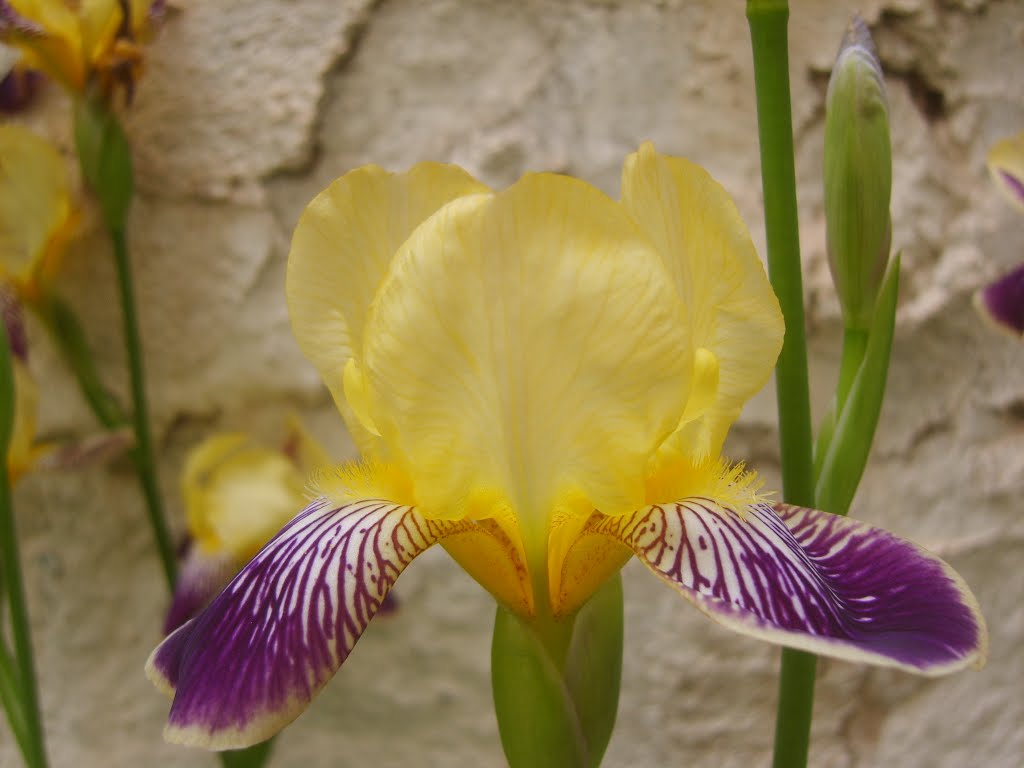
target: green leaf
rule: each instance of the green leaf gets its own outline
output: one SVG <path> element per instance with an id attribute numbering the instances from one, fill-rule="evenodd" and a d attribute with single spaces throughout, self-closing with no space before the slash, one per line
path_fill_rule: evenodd
<path id="1" fill-rule="evenodd" d="M 895 317 L 898 295 L 900 258 L 898 254 L 891 262 L 880 292 L 869 332 L 864 358 L 836 421 L 836 427 L 821 467 L 815 494 L 816 506 L 820 509 L 837 514 L 846 514 L 855 494 L 868 459 L 883 402 L 895 325 Z"/>
<path id="2" fill-rule="evenodd" d="M 492 683 L 495 708 L 502 743 L 510 768 L 586 768 L 589 764 L 584 735 L 570 694 L 555 663 L 534 628 L 524 623 L 514 614 L 499 606 L 497 610 L 492 646 Z"/>

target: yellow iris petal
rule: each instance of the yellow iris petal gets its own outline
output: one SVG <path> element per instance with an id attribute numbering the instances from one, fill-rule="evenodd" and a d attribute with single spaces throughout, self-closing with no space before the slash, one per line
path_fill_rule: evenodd
<path id="1" fill-rule="evenodd" d="M 396 251 L 418 225 L 448 201 L 487 189 L 456 166 L 422 162 L 403 174 L 392 174 L 372 165 L 347 173 L 314 199 L 301 218 L 294 235 L 288 264 L 287 297 L 293 330 L 301 349 L 317 368 L 341 410 L 355 442 L 363 453 L 380 452 L 379 441 L 355 419 L 344 394 L 344 371 L 353 349 L 360 347 L 367 310 Z"/>
<path id="2" fill-rule="evenodd" d="M 90 65 L 100 61 L 113 44 L 118 31 L 122 24 L 122 12 L 119 0 L 83 0 L 79 10 L 79 20 L 83 51 Z"/>
<path id="3" fill-rule="evenodd" d="M 360 365 L 374 424 L 412 482 L 418 508 L 429 517 L 514 519 L 532 569 L 547 571 L 547 539 L 553 518 L 598 508 L 610 514 L 626 513 L 643 503 L 645 469 L 650 455 L 678 423 L 686 402 L 694 355 L 678 300 L 659 257 L 621 207 L 590 186 L 565 176 L 528 175 L 503 193 L 474 195 L 450 203 L 416 229 L 398 252 L 370 310 Z"/>
<path id="4" fill-rule="evenodd" d="M 664 156 L 648 142 L 626 159 L 622 181 L 622 203 L 658 248 L 686 309 L 695 349 L 702 349 L 717 362 L 717 392 L 711 403 L 688 408 L 688 416 L 699 409 L 701 416 L 686 420 L 665 449 L 697 457 L 717 455 L 728 430 L 746 401 L 766 383 L 781 347 L 784 328 L 780 309 L 746 228 L 727 192 L 702 169 L 685 159 Z M 697 365 L 708 373 L 709 356 Z M 705 399 L 708 393 L 697 388 L 695 392 Z"/>
<path id="5" fill-rule="evenodd" d="M 64 161 L 48 142 L 20 126 L 4 125 L 0 127 L 0 277 L 12 280 L 22 295 L 31 290 L 39 276 L 52 268 L 74 226 L 75 218 L 71 205 L 70 190 Z"/>
<path id="6" fill-rule="evenodd" d="M 41 29 L 41 33 L 12 31 L 9 42 L 22 51 L 25 64 L 32 68 L 41 70 L 68 88 L 78 91 L 85 87 L 86 71 L 84 65 L 82 32 L 78 17 L 65 0 L 7 0 L 15 13 Z"/>
<path id="7" fill-rule="evenodd" d="M 255 445 L 244 433 L 214 435 L 196 447 L 187 457 L 182 484 L 189 530 L 200 546 L 211 552 L 229 552 L 240 562 L 247 561 L 289 520 L 305 506 L 305 477 L 284 454 Z"/>

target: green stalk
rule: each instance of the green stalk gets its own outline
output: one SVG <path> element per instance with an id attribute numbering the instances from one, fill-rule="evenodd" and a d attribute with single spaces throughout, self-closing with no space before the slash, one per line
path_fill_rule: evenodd
<path id="1" fill-rule="evenodd" d="M 13 428 L 15 396 L 12 359 L 6 333 L 0 332 L 0 401 L 2 409 L 0 416 L 0 561 L 10 617 L 17 667 L 16 672 L 24 729 L 23 755 L 29 768 L 43 768 L 47 765 L 42 724 L 39 707 L 29 621 L 23 584 L 6 458 Z M 16 719 L 12 716 L 12 727 Z"/>
<path id="2" fill-rule="evenodd" d="M 164 514 L 157 480 L 155 459 L 150 432 L 140 337 L 138 327 L 131 271 L 124 229 L 111 229 L 123 315 L 124 336 L 129 365 L 133 406 L 133 422 L 136 444 L 133 454 L 137 472 L 144 495 L 148 514 L 169 591 L 173 595 L 177 574 L 177 561 Z M 273 743 L 268 741 L 243 750 L 220 753 L 220 759 L 225 768 L 257 768 L 267 762 Z"/>
<path id="3" fill-rule="evenodd" d="M 768 253 L 769 275 L 785 319 L 786 333 L 776 372 L 784 501 L 798 505 L 814 506 L 814 489 L 811 427 L 797 211 L 788 62 L 787 28 L 789 12 L 787 0 L 747 0 L 747 14 L 752 42 Z M 817 658 L 804 652 L 784 649 L 782 655 L 773 764 L 776 768 L 796 768 L 807 764 Z"/>
<path id="4" fill-rule="evenodd" d="M 116 401 L 103 384 L 83 330 L 71 308 L 55 294 L 49 294 L 33 304 L 65 362 L 74 374 L 84 398 L 99 423 L 108 430 L 116 428 L 127 423 L 128 419 Z"/>
<path id="5" fill-rule="evenodd" d="M 9 725 L 23 755 L 27 756 L 30 752 L 31 746 L 27 725 L 23 711 L 19 685 L 16 672 L 14 668 L 14 662 L 4 641 L 0 637 L 0 703 L 3 707 L 7 715 Z"/>
<path id="6" fill-rule="evenodd" d="M 174 548 L 164 515 L 156 474 L 156 467 L 150 431 L 140 336 L 139 335 L 131 270 L 124 228 L 111 228 L 111 232 L 123 317 L 123 333 L 129 365 L 133 406 L 133 426 L 136 442 L 133 454 L 137 472 L 145 499 L 148 514 L 169 591 L 173 593 L 176 577 L 177 566 Z"/>
<path id="7" fill-rule="evenodd" d="M 269 757 L 274 743 L 273 739 L 239 750 L 232 750 L 219 753 L 221 764 L 226 768 L 258 768 L 264 765 Z"/>
<path id="8" fill-rule="evenodd" d="M 562 673 L 573 626 L 571 619 L 559 628 L 552 623 L 542 631 L 502 607 L 497 607 L 492 646 L 492 688 L 501 741 L 510 768 L 586 768 L 590 763 L 585 735 Z"/>

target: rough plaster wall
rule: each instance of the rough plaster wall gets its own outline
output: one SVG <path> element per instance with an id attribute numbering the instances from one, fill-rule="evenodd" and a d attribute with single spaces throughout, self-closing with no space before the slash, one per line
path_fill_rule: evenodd
<path id="1" fill-rule="evenodd" d="M 369 160 L 397 170 L 424 158 L 459 161 L 493 185 L 507 184 L 529 169 L 558 169 L 584 177 L 616 195 L 621 159 L 644 138 L 705 165 L 733 192 L 759 243 L 763 242 L 751 65 L 742 2 L 537 2 L 313 0 L 195 2 L 173 16 L 151 51 L 149 71 L 129 120 L 142 192 L 130 224 L 164 485 L 177 530 L 182 520 L 176 485 L 184 450 L 213 428 L 246 426 L 272 435 L 287 407 L 297 407 L 340 458 L 351 451 L 330 401 L 292 343 L 282 295 L 289 232 L 302 208 L 329 180 Z M 1024 765 L 1024 521 L 1024 347 L 983 327 L 969 305 L 971 290 L 1021 258 L 1024 222 L 998 197 L 983 169 L 987 146 L 1024 126 L 1024 6 L 1007 0 L 867 0 L 858 8 L 874 28 L 889 78 L 894 138 L 894 247 L 904 250 L 905 270 L 889 399 L 855 515 L 887 526 L 944 554 L 972 585 L 991 624 L 992 644 L 988 668 L 937 681 L 827 661 L 820 666 L 812 762 L 816 767 Z M 159 736 L 168 703 L 144 680 L 140 668 L 156 637 L 166 600 L 136 487 L 125 465 L 78 475 L 29 477 L 16 494 L 51 752 L 55 766 L 216 765 L 203 754 L 162 744 Z M 340 675 L 278 742 L 275 766 L 497 766 L 503 764 L 490 704 L 488 663 L 492 602 L 442 554 L 433 550 L 414 564 L 398 586 L 399 614 L 373 624 Z M 620 720 L 605 763 L 609 766 L 743 766 L 768 763 L 778 652 L 713 626 L 637 567 L 627 570 L 627 643 Z M 793 2 L 791 63 L 815 408 L 822 412 L 835 377 L 839 326 L 825 266 L 819 181 L 824 85 L 851 4 L 806 2 Z M 102 237 L 93 233 L 76 248 L 61 288 L 83 313 L 109 381 L 124 381 L 112 277 Z M 32 328 L 35 373 L 44 384 L 44 427 L 54 432 L 86 432 L 91 421 L 40 329 Z M 730 438 L 731 455 L 752 460 L 774 484 L 777 477 L 772 394 L 757 397 Z M 53 89 L 25 121 L 67 145 L 65 103 Z M 0 766 L 17 764 L 8 733 L 0 729 Z"/>

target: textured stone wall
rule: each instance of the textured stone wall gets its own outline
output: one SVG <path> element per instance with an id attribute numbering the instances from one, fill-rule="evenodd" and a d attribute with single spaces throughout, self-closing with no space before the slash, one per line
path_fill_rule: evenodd
<path id="1" fill-rule="evenodd" d="M 617 195 L 621 159 L 644 139 L 705 165 L 734 195 L 760 246 L 763 230 L 748 32 L 741 2 L 319 0 L 190 1 L 172 16 L 150 52 L 149 69 L 128 120 L 141 188 L 130 225 L 163 483 L 177 530 L 182 528 L 177 478 L 186 448 L 214 428 L 243 426 L 272 434 L 288 408 L 297 408 L 340 459 L 352 451 L 328 396 L 292 341 L 284 303 L 283 279 L 289 234 L 302 208 L 329 180 L 366 161 L 399 170 L 420 159 L 454 160 L 499 187 L 528 170 L 554 169 L 578 175 Z M 985 328 L 970 306 L 971 291 L 1024 256 L 1024 221 L 998 196 L 983 167 L 986 150 L 995 140 L 1024 128 L 1024 7 L 1014 0 L 863 0 L 862 4 L 793 2 L 791 66 L 815 407 L 820 415 L 834 383 L 840 330 L 824 259 L 820 164 L 826 77 L 849 12 L 860 10 L 874 30 L 889 81 L 894 145 L 894 241 L 906 264 L 888 402 L 855 512 L 941 552 L 973 585 L 991 626 L 989 667 L 938 681 L 829 661 L 820 666 L 812 762 L 816 767 L 1024 765 L 1024 365 L 1024 346 Z M 16 495 L 50 747 L 54 766 L 215 765 L 213 758 L 160 741 L 167 703 L 142 676 L 142 664 L 157 638 L 166 598 L 138 492 L 126 465 L 79 474 L 31 476 Z M 279 741 L 275 766 L 500 766 L 502 758 L 490 704 L 488 661 L 493 602 L 439 551 L 430 551 L 399 582 L 399 613 L 373 624 L 340 675 Z M 609 766 L 748 766 L 768 763 L 778 651 L 718 629 L 641 569 L 627 568 L 627 644 L 619 725 L 605 762 Z M 87 233 L 70 258 L 60 288 L 84 315 L 108 380 L 125 381 L 112 273 L 103 237 Z M 31 327 L 35 373 L 43 385 L 43 427 L 50 433 L 86 433 L 91 420 L 40 328 Z M 774 397 L 766 391 L 750 405 L 727 446 L 776 481 Z M 52 88 L 23 120 L 68 146 L 66 101 Z M 18 763 L 9 732 L 0 727 L 0 765 Z"/>

